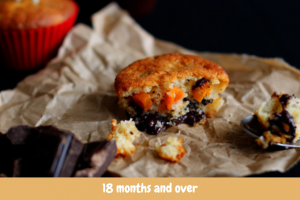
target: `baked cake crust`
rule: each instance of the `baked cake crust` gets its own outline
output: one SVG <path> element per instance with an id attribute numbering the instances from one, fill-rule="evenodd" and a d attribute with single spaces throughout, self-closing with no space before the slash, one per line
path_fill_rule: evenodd
<path id="1" fill-rule="evenodd" d="M 21 29 L 35 29 L 55 25 L 59 24 L 63 22 L 69 18 L 75 11 L 76 7 L 75 3 L 70 0 L 24 0 L 20 1 L 12 0 L 4 0 L 0 2 L 0 29 L 18 30 Z"/>
<path id="2" fill-rule="evenodd" d="M 185 55 L 177 53 L 172 53 L 148 58 L 136 61 L 123 70 L 119 73 L 115 80 L 115 91 L 119 98 L 122 97 L 129 96 L 128 91 L 137 88 L 153 87 L 162 85 L 166 83 L 171 83 L 179 79 L 185 79 L 189 77 L 200 77 L 205 78 L 209 80 L 213 83 L 221 83 L 226 88 L 229 82 L 228 76 L 221 66 L 211 61 L 202 58 L 198 56 L 190 55 Z"/>
<path id="3" fill-rule="evenodd" d="M 206 117 L 211 117 L 223 106 L 224 100 L 218 95 L 225 90 L 229 82 L 228 74 L 217 64 L 194 55 L 184 55 L 177 53 L 173 53 L 152 57 L 137 61 L 127 67 L 116 77 L 115 84 L 115 89 L 119 99 L 118 105 L 126 111 L 128 115 L 136 124 L 137 128 L 150 134 L 158 134 L 169 127 L 184 123 L 194 126 L 198 124 L 204 124 Z"/>

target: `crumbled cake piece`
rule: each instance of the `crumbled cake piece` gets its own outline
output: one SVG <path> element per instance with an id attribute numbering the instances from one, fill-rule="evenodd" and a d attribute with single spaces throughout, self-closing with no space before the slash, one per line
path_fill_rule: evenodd
<path id="1" fill-rule="evenodd" d="M 119 73 L 116 78 L 115 83 L 115 90 L 119 100 L 119 104 L 136 123 L 138 129 L 149 134 L 158 134 L 170 126 L 185 123 L 194 126 L 200 124 L 205 124 L 205 117 L 212 117 L 221 107 L 224 101 L 218 94 L 224 92 L 229 82 L 228 74 L 217 64 L 194 55 L 185 55 L 177 53 L 173 53 L 142 59 L 133 63 Z"/>
<path id="2" fill-rule="evenodd" d="M 273 145 L 275 143 L 284 143 L 282 144 L 286 143 L 286 138 L 283 136 L 274 135 L 270 132 L 272 131 L 266 131 L 262 133 L 264 134 L 263 135 L 256 139 L 256 141 L 258 145 L 265 149 L 269 147 L 269 145 Z"/>
<path id="3" fill-rule="evenodd" d="M 161 145 L 159 145 L 159 142 L 155 143 L 156 150 L 158 153 L 160 157 L 173 162 L 180 162 L 181 158 L 185 155 L 186 151 L 182 144 L 183 140 L 183 138 L 169 137 L 166 142 Z"/>
<path id="4" fill-rule="evenodd" d="M 278 94 L 275 91 L 272 95 L 270 100 L 262 103 L 258 109 L 253 113 L 257 116 L 258 120 L 265 130 L 262 136 L 255 141 L 264 148 L 275 143 L 294 143 L 299 140 L 300 134 L 300 99 L 292 95 L 282 93 Z"/>
<path id="5" fill-rule="evenodd" d="M 125 156 L 130 154 L 135 151 L 135 147 L 132 142 L 133 142 L 133 140 L 139 137 L 141 133 L 139 131 L 136 127 L 134 122 L 132 120 L 126 121 L 128 120 L 122 121 L 118 124 L 116 119 L 112 119 L 112 128 L 111 132 L 107 135 L 107 140 L 115 140 L 117 145 L 117 151 L 116 156 L 121 155 Z"/>

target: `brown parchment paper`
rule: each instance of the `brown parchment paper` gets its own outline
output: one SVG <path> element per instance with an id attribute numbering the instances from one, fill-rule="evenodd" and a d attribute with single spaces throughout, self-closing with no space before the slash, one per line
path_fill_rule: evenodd
<path id="1" fill-rule="evenodd" d="M 120 9 L 116 4 L 112 3 L 92 17 L 94 30 L 82 24 L 76 25 L 68 35 L 60 49 L 57 57 L 44 69 L 20 82 L 15 89 L 0 92 L 0 131 L 5 132 L 11 127 L 17 125 L 29 125 L 33 126 L 52 125 L 74 132 L 77 138 L 84 142 L 90 142 L 105 139 L 110 129 L 110 121 L 113 117 L 119 120 L 126 118 L 124 112 L 118 108 L 113 86 L 115 76 L 121 70 L 135 60 L 164 53 L 179 52 L 189 54 L 196 54 L 220 64 L 227 72 L 230 78 L 230 83 L 223 96 L 227 100 L 225 104 L 213 118 L 208 119 L 206 125 L 195 127 L 184 125 L 170 128 L 160 135 L 154 136 L 144 134 L 134 142 L 137 148 L 136 152 L 129 156 L 116 158 L 109 167 L 108 171 L 115 175 L 134 177 L 148 176 L 152 177 L 165 176 L 243 176 L 270 171 L 285 171 L 295 164 L 300 158 L 300 150 L 294 149 L 278 151 L 269 151 L 260 149 L 254 142 L 253 138 L 244 133 L 239 125 L 241 119 L 251 114 L 263 101 L 268 100 L 273 91 L 286 92 L 300 97 L 300 73 L 280 59 L 264 59 L 253 56 L 245 55 L 206 53 L 201 53 L 190 51 L 176 45 L 158 40 L 145 31 L 125 12 Z M 159 158 L 154 147 L 155 142 L 164 142 L 168 136 L 183 137 L 187 152 L 180 163 L 172 163 Z"/>

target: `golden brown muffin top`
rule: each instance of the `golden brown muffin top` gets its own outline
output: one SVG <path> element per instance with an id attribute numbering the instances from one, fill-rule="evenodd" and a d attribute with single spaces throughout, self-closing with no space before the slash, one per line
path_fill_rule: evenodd
<path id="1" fill-rule="evenodd" d="M 130 65 L 121 71 L 117 76 L 115 80 L 115 90 L 118 96 L 118 97 L 122 97 L 124 92 L 127 92 L 135 88 L 151 87 L 163 85 L 165 83 L 171 83 L 179 79 L 185 79 L 189 77 L 198 77 L 205 78 L 209 80 L 214 80 L 214 83 L 217 79 L 222 84 L 228 85 L 229 81 L 228 76 L 221 66 L 211 61 L 202 58 L 198 56 L 190 55 L 185 55 L 177 53 L 172 53 L 143 59 L 135 62 Z"/>
<path id="2" fill-rule="evenodd" d="M 59 24 L 63 22 L 71 16 L 74 12 L 76 8 L 74 3 L 70 0 L 0 0 L 0 29 L 18 30 L 21 29 L 35 29 Z"/>

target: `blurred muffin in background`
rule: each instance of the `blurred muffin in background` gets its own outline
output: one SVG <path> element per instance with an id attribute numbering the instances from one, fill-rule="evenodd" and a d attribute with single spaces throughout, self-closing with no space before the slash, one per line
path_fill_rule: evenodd
<path id="1" fill-rule="evenodd" d="M 53 57 L 54 57 L 62 41 L 75 22 L 78 12 L 78 6 L 74 1 L 68 0 L 0 0 L 0 51 L 2 58 L 5 62 L 7 67 L 18 70 L 29 70 L 38 68 L 43 66 Z"/>

